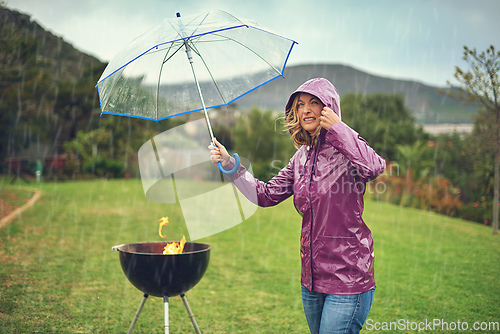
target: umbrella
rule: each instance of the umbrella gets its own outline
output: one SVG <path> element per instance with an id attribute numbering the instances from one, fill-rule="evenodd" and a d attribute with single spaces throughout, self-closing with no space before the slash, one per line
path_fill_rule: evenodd
<path id="1" fill-rule="evenodd" d="M 98 90 L 102 114 L 108 114 L 148 119 L 156 122 L 173 117 L 203 110 L 212 143 L 215 141 L 207 110 L 228 105 L 240 97 L 277 78 L 284 77 L 284 70 L 291 51 L 296 42 L 272 32 L 252 22 L 239 19 L 223 11 L 211 11 L 206 13 L 183 17 L 177 12 L 177 17 L 166 19 L 158 25 L 135 39 L 112 59 L 104 71 L 96 86 Z M 219 169 L 224 173 L 232 173 L 239 164 L 239 157 L 235 154 L 237 162 L 232 171 L 225 171 L 219 163 Z"/>

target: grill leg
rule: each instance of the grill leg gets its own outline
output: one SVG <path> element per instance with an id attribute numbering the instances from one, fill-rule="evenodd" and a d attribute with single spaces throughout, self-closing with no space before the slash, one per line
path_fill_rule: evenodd
<path id="1" fill-rule="evenodd" d="M 132 322 L 127 333 L 127 334 L 131 334 L 134 328 L 137 321 L 148 296 L 148 294 L 144 294 L 143 298 L 141 301 L 136 313 Z"/>
<path id="2" fill-rule="evenodd" d="M 186 297 L 185 294 L 182 294 L 180 295 L 183 301 L 185 307 L 187 311 L 193 325 L 196 333 L 199 334 L 201 334 L 201 332 L 197 324 L 193 314 L 191 310 Z"/>
<path id="3" fill-rule="evenodd" d="M 168 300 L 168 296 L 165 296 L 163 297 L 164 301 L 164 308 L 165 326 L 165 334 L 169 334 L 169 319 Z"/>

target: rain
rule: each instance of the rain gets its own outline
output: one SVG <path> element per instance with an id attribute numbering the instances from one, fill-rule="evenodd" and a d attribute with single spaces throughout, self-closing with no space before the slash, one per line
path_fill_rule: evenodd
<path id="1" fill-rule="evenodd" d="M 262 73 L 262 67 L 244 68 L 235 81 L 229 81 L 239 69 L 229 64 L 236 52 L 226 47 L 217 51 L 227 68 L 209 74 L 223 76 L 220 90 L 250 83 L 259 88 L 228 98 L 229 105 L 211 99 L 197 54 L 193 57 L 206 95 L 209 120 L 215 137 L 256 178 L 266 183 L 286 167 L 296 151 L 285 123 L 285 106 L 291 93 L 310 78 L 324 77 L 334 84 L 341 98 L 342 121 L 359 134 L 386 162 L 386 171 L 365 186 L 363 219 L 373 235 L 375 290 L 373 303 L 361 332 L 500 332 L 499 245 L 494 223 L 495 163 L 494 118 L 480 102 L 463 104 L 460 94 L 465 72 L 470 71 L 475 51 L 486 54 L 491 45 L 500 51 L 499 4 L 494 0 L 405 3 L 394 1 L 260 1 L 237 3 L 222 0 L 182 2 L 82 1 L 74 4 L 62 1 L 0 0 L 0 333 L 124 333 L 134 324 L 133 333 L 165 333 L 167 324 L 170 333 L 225 333 L 309 333 L 301 296 L 301 218 L 292 197 L 272 207 L 258 207 L 256 189 L 242 189 L 236 176 L 222 174 L 210 160 L 211 134 L 195 88 L 187 88 L 184 78 L 191 74 L 183 43 L 178 44 L 180 60 L 164 71 L 176 74 L 171 82 L 152 79 L 152 73 L 133 69 L 122 71 L 113 85 L 126 82 L 129 100 L 111 99 L 108 115 L 102 102 L 107 88 L 98 85 L 116 55 L 139 36 L 166 20 L 222 9 L 248 24 L 256 24 L 287 40 L 285 58 L 272 78 L 248 73 Z M 187 238 L 185 260 L 195 266 L 188 270 L 161 262 L 163 280 L 180 279 L 186 298 L 175 292 L 165 299 L 143 291 L 132 266 L 124 263 L 130 245 L 144 243 L 151 247 L 180 239 Z M 182 105 L 158 98 L 152 103 L 134 99 L 168 92 L 181 98 Z M 149 111 L 148 119 L 118 116 L 122 107 Z M 174 114 L 152 121 L 154 109 L 172 109 Z M 169 224 L 160 229 L 166 238 L 159 237 L 160 218 L 168 217 Z M 153 57 L 163 61 L 163 54 L 155 53 Z M 261 49 L 268 49 L 261 36 Z"/>

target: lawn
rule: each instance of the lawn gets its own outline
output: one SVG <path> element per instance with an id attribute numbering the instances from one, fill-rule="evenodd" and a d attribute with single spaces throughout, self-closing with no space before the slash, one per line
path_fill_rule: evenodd
<path id="1" fill-rule="evenodd" d="M 153 203 L 146 200 L 139 180 L 101 180 L 74 182 L 9 185 L 9 179 L 0 178 L 0 191 L 13 190 L 22 199 L 22 192 L 33 193 L 27 187 L 38 187 L 43 195 L 36 204 L 14 221 L 0 229 L 0 333 L 126 333 L 143 294 L 130 284 L 121 269 L 117 253 L 110 250 L 112 246 L 124 243 L 161 240 L 158 235 L 158 218 L 168 215 L 171 225 L 167 233 L 179 240 L 184 228 L 179 206 Z M 500 237 L 491 235 L 491 228 L 435 214 L 367 200 L 364 217 L 374 236 L 376 261 L 375 266 L 377 286 L 374 303 L 363 333 L 375 333 L 386 327 L 398 325 L 397 330 L 384 331 L 413 333 L 419 324 L 433 323 L 434 331 L 425 330 L 420 332 L 441 332 L 442 326 L 467 326 L 470 333 L 475 322 L 481 325 L 500 321 Z M 231 229 L 198 241 L 212 245 L 210 264 L 201 282 L 186 294 L 199 326 L 204 333 L 308 333 L 300 297 L 300 266 L 299 247 L 300 217 L 289 200 L 273 208 L 259 209 L 250 219 Z M 149 297 L 133 333 L 163 333 L 163 304 L 160 298 Z M 192 332 L 192 327 L 180 298 L 173 296 L 170 300 L 170 333 Z"/>

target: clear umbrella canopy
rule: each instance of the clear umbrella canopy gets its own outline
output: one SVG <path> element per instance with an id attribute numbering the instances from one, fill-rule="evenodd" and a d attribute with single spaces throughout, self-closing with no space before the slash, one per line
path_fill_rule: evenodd
<path id="1" fill-rule="evenodd" d="M 137 38 L 115 56 L 104 71 L 97 84 L 101 105 L 101 114 L 113 114 L 148 119 L 157 121 L 203 109 L 196 83 L 197 78 L 206 109 L 225 106 L 242 96 L 276 78 L 282 76 L 290 53 L 295 42 L 264 29 L 253 23 L 241 20 L 223 11 L 211 11 L 203 14 L 165 19 L 162 23 Z M 192 65 L 186 56 L 186 48 L 191 49 Z"/>

